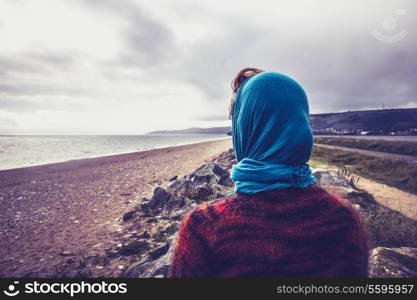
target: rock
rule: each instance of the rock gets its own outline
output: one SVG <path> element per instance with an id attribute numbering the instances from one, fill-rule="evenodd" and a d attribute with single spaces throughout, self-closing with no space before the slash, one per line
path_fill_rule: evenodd
<path id="1" fill-rule="evenodd" d="M 174 181 L 166 188 L 169 193 L 177 195 L 184 195 L 189 187 L 189 186 L 191 183 L 188 179 L 188 177 L 184 177 L 182 178 Z"/>
<path id="2" fill-rule="evenodd" d="M 68 256 L 72 256 L 76 255 L 72 252 L 68 251 L 61 251 L 61 252 L 57 254 L 60 256 L 66 257 Z"/>
<path id="3" fill-rule="evenodd" d="M 413 278 L 417 277 L 417 248 L 406 247 L 394 248 L 378 247 L 371 250 L 369 264 L 369 274 L 371 278 L 392 277 L 401 278 L 405 277 L 408 278 Z"/>
<path id="4" fill-rule="evenodd" d="M 221 178 L 219 182 L 219 184 L 227 187 L 232 187 L 233 189 L 234 185 L 234 184 L 232 180 L 228 177 L 223 177 L 225 178 Z"/>
<path id="5" fill-rule="evenodd" d="M 230 173 L 226 170 L 221 167 L 217 164 L 214 164 L 213 169 L 212 169 L 214 173 L 220 177 L 218 183 L 221 185 L 232 187 L 234 186 L 234 184 L 232 180 L 230 178 Z"/>
<path id="6" fill-rule="evenodd" d="M 106 253 L 106 257 L 111 258 L 115 258 L 120 256 L 121 254 L 116 250 L 117 251 L 113 250 L 106 250 L 105 253 Z"/>
<path id="7" fill-rule="evenodd" d="M 214 164 L 212 168 L 213 173 L 219 176 L 221 177 L 219 178 L 229 177 L 229 172 L 219 166 L 220 165 Z"/>
<path id="8" fill-rule="evenodd" d="M 123 221 L 127 221 L 129 220 L 134 216 L 135 212 L 136 211 L 128 211 L 130 212 L 126 212 L 123 216 L 122 219 Z"/>
<path id="9" fill-rule="evenodd" d="M 140 241 L 134 241 L 122 246 L 118 252 L 122 255 L 125 256 L 140 254 L 144 252 L 149 249 L 149 244 L 148 242 Z"/>
<path id="10" fill-rule="evenodd" d="M 149 214 L 153 216 L 157 215 L 174 219 L 180 218 L 202 201 L 207 201 L 215 199 L 220 195 L 226 195 L 233 191 L 233 184 L 226 166 L 231 167 L 230 161 L 235 159 L 233 154 L 230 150 L 225 152 L 214 161 L 211 161 L 201 166 L 190 174 L 179 179 L 175 179 L 168 187 L 164 188 L 159 187 L 155 188 L 153 195 L 149 202 L 141 205 L 141 209 L 145 214 Z"/>
<path id="11" fill-rule="evenodd" d="M 203 184 L 205 185 L 199 185 L 195 186 L 190 189 L 189 190 L 187 194 L 188 197 L 195 200 L 200 201 L 208 200 L 208 196 L 214 194 L 213 188 L 209 185 L 207 184 Z"/>
<path id="12" fill-rule="evenodd" d="M 162 209 L 163 207 L 168 201 L 171 196 L 166 190 L 160 187 L 156 187 L 153 195 L 149 202 L 149 206 L 151 210 Z"/>
<path id="13" fill-rule="evenodd" d="M 149 235 L 148 231 L 145 231 L 136 237 L 139 239 L 142 238 L 147 239 L 145 238 L 150 238 L 150 233 Z"/>
<path id="14" fill-rule="evenodd" d="M 193 173 L 191 173 L 189 177 L 191 182 L 194 184 L 202 184 L 209 183 L 211 180 L 213 176 L 213 173 L 210 165 L 209 164 L 205 164 L 196 169 Z"/>
<path id="15" fill-rule="evenodd" d="M 165 245 L 149 253 L 143 257 L 140 261 L 133 264 L 128 267 L 125 271 L 122 276 L 124 278 L 146 278 L 167 277 L 167 275 L 174 247 L 173 246 L 177 237 L 177 233 L 168 239 Z"/>
<path id="16" fill-rule="evenodd" d="M 181 195 L 174 195 L 159 187 L 155 189 L 154 194 L 150 202 L 149 208 L 150 212 L 153 216 L 157 215 L 175 219 L 180 217 L 184 215 L 192 207 L 192 201 L 188 198 Z M 146 211 L 144 207 L 143 206 L 143 211 Z"/>
<path id="17" fill-rule="evenodd" d="M 152 236 L 154 241 L 159 242 L 165 242 L 173 235 L 178 231 L 179 225 L 179 224 L 174 222 L 172 223 L 167 223 L 163 225 L 165 226 L 160 227 L 156 233 Z"/>
<path id="18" fill-rule="evenodd" d="M 215 163 L 224 169 L 230 171 L 231 168 L 233 164 L 236 164 L 237 162 L 235 158 L 234 152 L 232 148 L 228 149 L 230 150 L 224 152 L 221 154 L 216 158 L 214 160 Z"/>
<path id="19" fill-rule="evenodd" d="M 312 172 L 318 182 L 319 185 L 323 187 L 339 187 L 352 188 L 351 184 L 344 178 L 340 175 L 330 170 L 324 169 L 313 169 Z"/>
<path id="20" fill-rule="evenodd" d="M 186 197 L 192 200 L 196 200 L 197 202 L 204 201 L 213 200 L 217 192 L 224 194 L 231 191 L 233 187 L 233 182 L 229 179 L 230 175 L 228 171 L 215 162 L 211 161 L 206 164 L 199 167 L 192 173 L 184 178 L 176 181 L 167 187 L 167 191 L 175 195 Z"/>
<path id="21" fill-rule="evenodd" d="M 157 259 L 168 252 L 170 245 L 168 242 L 166 244 L 156 249 L 149 252 L 148 254 L 152 260 L 156 260 Z"/>
<path id="22" fill-rule="evenodd" d="M 148 202 L 141 205 L 140 210 L 145 213 L 149 213 L 154 216 L 166 217 L 172 220 L 176 220 L 182 218 L 185 214 L 193 209 L 201 202 L 214 200 L 225 195 L 233 193 L 233 189 L 234 185 L 230 178 L 229 170 L 236 161 L 234 155 L 233 149 L 229 149 L 214 159 L 201 166 L 190 174 L 179 178 L 176 176 L 170 179 L 172 183 L 164 189 L 160 187 L 156 187 L 152 197 Z M 169 232 L 165 235 L 168 237 L 166 243 L 146 253 L 140 261 L 133 264 L 125 270 L 123 277 L 166 277 L 173 249 L 173 244 L 177 234 Z M 153 240 L 163 241 L 165 237 L 160 237 L 157 233 Z M 149 222 L 159 222 L 156 218 L 146 221 Z M 159 233 L 164 233 L 172 227 L 169 227 Z M 173 227 L 174 232 L 178 231 L 178 226 Z"/>
<path id="23" fill-rule="evenodd" d="M 183 216 L 184 214 L 194 207 L 192 201 L 189 199 L 183 196 L 179 196 L 178 198 L 175 197 L 171 197 L 170 199 L 166 204 L 162 211 L 161 215 L 169 218 L 176 219 Z"/>

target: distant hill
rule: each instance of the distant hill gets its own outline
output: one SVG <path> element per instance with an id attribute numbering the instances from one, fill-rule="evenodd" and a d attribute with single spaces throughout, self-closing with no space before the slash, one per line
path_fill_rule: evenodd
<path id="1" fill-rule="evenodd" d="M 357 130 L 368 131 L 371 133 L 383 133 L 403 131 L 407 131 L 413 128 L 417 128 L 417 108 L 412 108 L 408 109 L 389 109 L 375 110 L 355 111 L 351 111 L 339 113 L 315 114 L 310 115 L 311 124 L 314 131 L 322 131 L 328 129 L 332 129 L 338 131 L 351 131 Z"/>
<path id="2" fill-rule="evenodd" d="M 404 134 L 414 128 L 414 134 L 417 134 L 417 108 L 412 108 L 408 109 L 387 109 L 377 110 L 351 111 L 339 113 L 311 114 L 310 119 L 314 133 L 331 133 L 335 134 L 352 133 L 366 131 L 370 134 L 385 134 L 391 132 L 399 132 Z M 191 128 L 179 130 L 163 130 L 150 132 L 147 134 L 226 134 L 231 131 L 231 127 L 195 128 Z"/>

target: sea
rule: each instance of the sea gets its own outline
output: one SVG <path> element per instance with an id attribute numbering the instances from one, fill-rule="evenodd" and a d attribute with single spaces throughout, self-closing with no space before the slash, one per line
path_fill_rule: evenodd
<path id="1" fill-rule="evenodd" d="M 228 136 L 224 134 L 148 134 L 144 135 L 0 135 L 0 170 L 19 168 L 73 160 L 77 159 L 88 158 L 135 152 L 140 151 L 182 145 L 200 142 L 227 138 Z"/>
<path id="2" fill-rule="evenodd" d="M 194 143 L 227 138 L 226 134 L 146 134 L 144 135 L 0 135 L 0 170 L 12 169 L 16 168 L 40 165 L 71 160 L 120 154 Z M 417 136 L 333 136 L 328 137 L 372 139 L 379 139 L 395 141 L 408 141 L 417 142 Z"/>

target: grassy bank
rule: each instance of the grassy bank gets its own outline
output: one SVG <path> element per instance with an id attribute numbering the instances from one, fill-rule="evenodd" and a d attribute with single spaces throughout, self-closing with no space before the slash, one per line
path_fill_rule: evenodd
<path id="1" fill-rule="evenodd" d="M 392 153 L 397 154 L 417 156 L 417 142 L 394 141 L 376 140 L 359 139 L 351 138 L 315 137 L 314 139 L 315 143 L 347 147 L 380 152 Z"/>
<path id="2" fill-rule="evenodd" d="M 367 156 L 356 153 L 320 147 L 314 147 L 313 151 L 313 155 L 311 163 L 312 167 L 321 167 L 326 168 L 330 165 L 334 165 L 344 170 L 349 170 L 361 176 L 417 194 L 417 165 L 413 166 L 408 163 L 401 161 L 393 161 L 386 159 Z M 363 190 L 358 189 L 347 194 L 347 198 L 351 203 L 360 205 L 362 215 L 367 229 L 370 246 L 372 248 L 381 246 L 386 247 L 417 247 L 417 221 L 411 219 L 396 211 L 384 206 L 377 202 L 371 194 Z M 350 175 L 346 175 L 348 180 Z"/>
<path id="3" fill-rule="evenodd" d="M 360 210 L 367 228 L 369 243 L 371 248 L 378 247 L 417 247 L 417 221 L 406 217 L 398 212 L 381 205 L 374 199 L 372 195 L 364 191 L 357 190 L 356 192 L 348 193 L 347 197 L 351 203 L 360 205 Z"/>
<path id="4" fill-rule="evenodd" d="M 397 161 L 376 157 L 367 156 L 353 152 L 348 152 L 335 149 L 331 149 L 315 146 L 313 149 L 312 164 L 320 165 L 321 164 L 329 164 L 344 168 L 348 168 L 353 172 L 364 177 L 410 192 L 417 195 L 417 164 L 413 164 L 403 161 Z"/>

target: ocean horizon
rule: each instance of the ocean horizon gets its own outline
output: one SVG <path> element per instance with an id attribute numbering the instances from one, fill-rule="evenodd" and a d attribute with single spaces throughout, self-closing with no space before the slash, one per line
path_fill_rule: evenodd
<path id="1" fill-rule="evenodd" d="M 143 134 L 141 135 L 0 135 L 0 170 L 4 170 L 62 162 L 86 158 L 90 158 L 129 153 L 181 145 L 227 138 L 226 134 Z"/>

